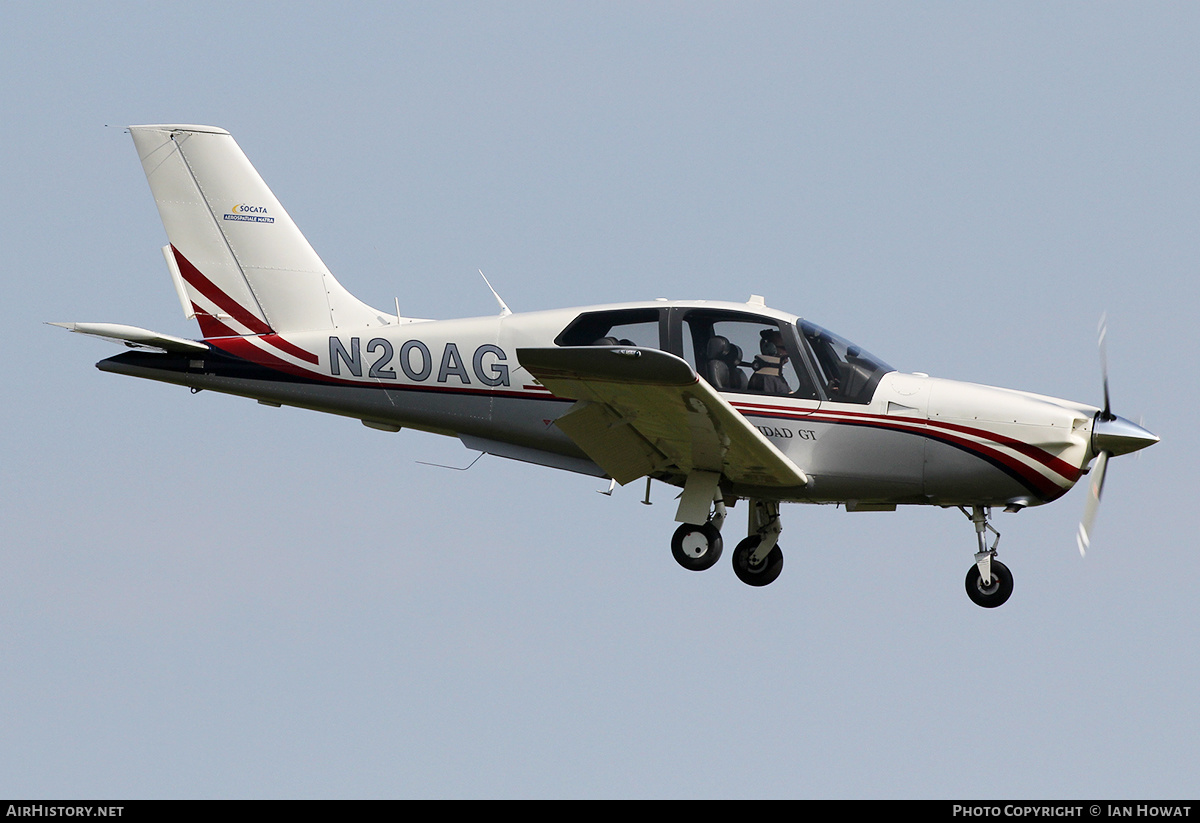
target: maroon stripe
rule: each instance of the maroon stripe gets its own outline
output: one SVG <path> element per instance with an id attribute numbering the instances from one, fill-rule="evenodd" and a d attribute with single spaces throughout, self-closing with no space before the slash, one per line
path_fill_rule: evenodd
<path id="1" fill-rule="evenodd" d="M 205 341 L 229 353 L 262 366 L 291 375 L 327 382 L 346 384 L 350 382 L 317 373 L 294 365 L 262 350 L 249 341 L 254 338 L 247 336 L 231 336 Z"/>
<path id="2" fill-rule="evenodd" d="M 986 445 L 975 442 L 948 432 L 936 432 L 923 427 L 903 424 L 898 421 L 888 422 L 869 420 L 845 420 L 840 422 L 851 425 L 882 428 L 919 435 L 942 441 L 1006 466 L 1036 490 L 1044 497 L 1052 494 L 1056 497 L 1065 491 L 1052 481 L 1021 461 Z"/>
<path id="3" fill-rule="evenodd" d="M 848 412 L 826 412 L 815 415 L 816 419 L 838 424 L 880 428 L 927 437 L 944 442 L 1005 466 L 1022 479 L 1046 499 L 1054 499 L 1067 491 L 1024 463 L 995 449 L 957 435 L 950 431 L 936 431 L 926 420 L 909 418 L 886 418 L 878 415 Z M 963 426 L 945 425 L 947 429 L 955 428 L 990 439 L 994 442 L 1009 440 L 988 432 Z M 763 417 L 783 417 L 801 422 L 814 420 L 814 416 L 790 417 L 764 412 L 744 411 L 745 414 Z M 783 409 L 778 406 L 762 408 Z M 1071 482 L 1077 479 L 1068 477 Z"/>
<path id="4" fill-rule="evenodd" d="M 910 421 L 914 424 L 972 435 L 1013 449 L 1039 462 L 1071 482 L 1075 482 L 1083 474 L 1078 468 L 1057 457 L 1027 443 L 985 429 L 937 420 L 906 418 L 901 419 Z M 836 419 L 838 415 L 875 420 L 884 423 L 895 421 L 897 418 L 862 413 L 819 410 L 815 413 L 818 417 L 827 416 Z"/>
<path id="5" fill-rule="evenodd" d="M 903 422 L 897 419 L 872 419 L 878 416 L 864 414 L 838 419 L 826 413 L 824 422 L 870 428 L 880 428 L 925 437 L 943 442 L 1004 466 L 1047 501 L 1062 495 L 1066 490 L 1020 461 L 990 447 L 948 432 L 933 431 L 921 421 Z M 800 422 L 813 420 L 810 416 L 796 417 L 760 412 L 743 412 L 753 416 L 794 420 Z"/>
<path id="6" fill-rule="evenodd" d="M 975 427 L 924 418 L 899 418 L 873 414 L 823 409 L 790 408 L 776 405 L 737 403 L 735 407 L 742 409 L 743 413 L 764 414 L 756 409 L 785 412 L 811 419 L 825 419 L 835 422 L 875 421 L 884 426 L 890 426 L 898 419 L 910 421 L 912 425 L 959 432 L 972 435 L 1011 448 L 1040 463 L 1073 483 L 1082 475 L 1082 471 L 1077 467 L 1032 445 L 997 433 Z"/>
<path id="7" fill-rule="evenodd" d="M 274 332 L 268 325 L 227 295 L 207 278 L 172 245 L 172 251 L 175 256 L 181 274 L 185 281 L 234 319 L 256 334 L 270 334 Z"/>
<path id="8" fill-rule="evenodd" d="M 269 334 L 259 338 L 270 345 L 297 358 L 316 365 L 319 364 L 319 356 L 305 350 L 275 334 Z"/>
<path id="9" fill-rule="evenodd" d="M 206 338 L 227 336 L 237 334 L 230 329 L 206 311 L 198 306 L 193 302 L 192 304 L 195 317 L 200 326 L 202 335 Z"/>
<path id="10" fill-rule="evenodd" d="M 210 281 L 172 245 L 172 250 L 185 280 L 215 304 L 270 345 L 297 358 L 316 365 L 320 360 L 317 355 L 303 349 L 275 334 L 271 328 L 241 306 Z M 204 337 L 239 336 L 241 335 L 192 303 Z"/>

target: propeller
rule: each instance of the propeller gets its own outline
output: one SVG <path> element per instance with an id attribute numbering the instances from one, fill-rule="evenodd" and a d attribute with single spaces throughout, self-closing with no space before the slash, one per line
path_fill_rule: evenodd
<path id="1" fill-rule="evenodd" d="M 1105 313 L 1100 320 L 1098 328 L 1098 342 L 1102 376 L 1104 408 L 1095 415 L 1092 432 L 1092 450 L 1096 455 L 1096 462 L 1092 470 L 1088 496 L 1077 534 L 1077 545 L 1082 557 L 1086 555 L 1098 510 L 1108 464 L 1110 457 L 1140 450 L 1158 442 L 1159 438 L 1141 426 L 1112 413 L 1110 400 L 1106 346 L 1107 322 Z"/>
<path id="2" fill-rule="evenodd" d="M 1109 452 L 1101 451 L 1098 456 L 1092 474 L 1087 501 L 1077 532 L 1077 544 L 1081 557 L 1085 557 L 1087 549 L 1090 545 L 1090 536 L 1098 510 L 1106 471 Z"/>

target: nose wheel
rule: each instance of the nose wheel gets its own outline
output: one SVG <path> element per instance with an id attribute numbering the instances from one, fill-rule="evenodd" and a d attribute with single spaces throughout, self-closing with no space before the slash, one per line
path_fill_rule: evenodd
<path id="1" fill-rule="evenodd" d="M 968 571 L 965 582 L 966 591 L 972 602 L 984 608 L 995 608 L 1005 603 L 1013 592 L 1013 577 L 1008 568 L 996 558 L 1000 534 L 988 521 L 991 510 L 983 506 L 973 506 L 969 515 L 965 509 L 961 509 L 972 521 L 976 529 L 978 548 L 975 558 L 976 563 Z M 994 541 L 989 548 L 986 542 L 986 531 L 990 531 L 996 536 Z"/>
<path id="2" fill-rule="evenodd" d="M 967 593 L 971 600 L 978 605 L 985 608 L 995 608 L 1005 603 L 1013 592 L 1013 579 L 1011 573 L 1003 563 L 993 559 L 990 562 L 990 580 L 985 584 L 978 565 L 972 566 L 967 573 L 965 584 Z"/>

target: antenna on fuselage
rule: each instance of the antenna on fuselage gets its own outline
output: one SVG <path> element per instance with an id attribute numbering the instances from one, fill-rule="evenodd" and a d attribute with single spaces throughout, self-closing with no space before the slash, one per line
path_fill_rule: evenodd
<path id="1" fill-rule="evenodd" d="M 512 314 L 512 312 L 490 283 L 480 268 L 478 271 L 499 305 L 501 310 L 499 316 L 504 317 Z"/>
<path id="2" fill-rule="evenodd" d="M 473 467 L 486 453 L 481 451 L 466 467 L 458 467 L 423 461 L 414 461 L 418 464 L 458 471 L 466 471 Z"/>

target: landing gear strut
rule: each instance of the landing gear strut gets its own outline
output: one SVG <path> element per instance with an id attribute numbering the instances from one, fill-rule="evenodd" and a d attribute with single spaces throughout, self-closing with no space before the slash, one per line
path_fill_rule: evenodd
<path id="1" fill-rule="evenodd" d="M 970 515 L 965 509 L 961 509 L 972 521 L 975 526 L 979 550 L 975 556 L 976 564 L 969 569 L 965 583 L 967 594 L 974 603 L 985 608 L 995 608 L 1005 603 L 1013 592 L 1013 581 L 1012 574 L 1004 564 L 995 559 L 1000 535 L 998 531 L 989 524 L 990 509 L 982 506 L 973 506 Z M 986 530 L 995 534 L 995 539 L 990 548 L 986 544 Z"/>
<path id="2" fill-rule="evenodd" d="M 777 579 L 783 568 L 783 555 L 777 541 L 782 529 L 779 517 L 779 502 L 751 499 L 748 528 L 749 536 L 736 545 L 732 558 L 735 573 L 742 582 L 754 586 L 765 586 Z"/>

